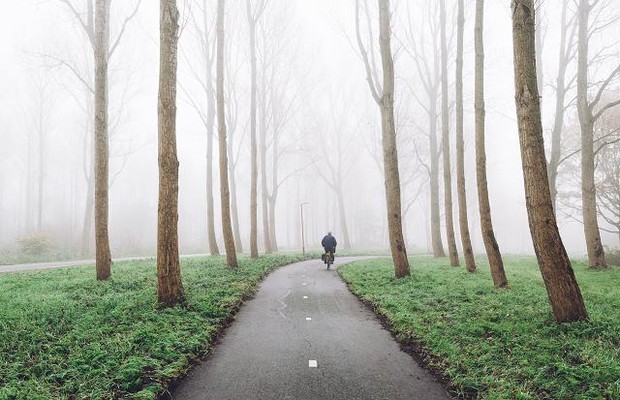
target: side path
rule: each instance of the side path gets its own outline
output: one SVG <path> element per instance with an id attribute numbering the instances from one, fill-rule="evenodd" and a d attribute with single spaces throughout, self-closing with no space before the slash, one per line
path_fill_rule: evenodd
<path id="1" fill-rule="evenodd" d="M 418 366 L 410 356 L 400 350 L 399 346 L 368 309 L 348 290 L 335 271 L 327 271 L 320 261 L 312 260 L 284 267 L 272 273 L 261 285 L 255 298 L 242 307 L 235 320 L 209 358 L 194 369 L 172 394 L 173 400 L 196 399 L 388 399 L 423 399 L 428 400 L 451 399 L 444 388 L 425 370 Z M 337 265 L 356 260 L 355 258 L 337 259 Z"/>
<path id="2" fill-rule="evenodd" d="M 62 261 L 54 262 L 32 263 L 26 264 L 0 265 L 0 273 L 9 272 L 15 272 L 39 270 L 53 269 L 60 268 L 82 266 L 94 266 L 96 260 L 92 259 L 85 260 Z M 128 257 L 124 258 L 114 258 L 112 262 L 117 262 L 139 260 L 147 260 L 154 259 L 154 257 Z M 207 254 L 193 254 L 189 255 L 181 255 L 182 258 L 204 257 L 209 255 Z"/>

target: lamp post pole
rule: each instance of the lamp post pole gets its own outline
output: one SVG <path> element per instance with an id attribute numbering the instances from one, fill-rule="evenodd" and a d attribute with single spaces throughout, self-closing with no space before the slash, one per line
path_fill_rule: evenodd
<path id="1" fill-rule="evenodd" d="M 304 219 L 303 206 L 309 203 L 307 202 L 302 202 L 300 205 L 300 209 L 301 229 L 301 233 L 302 251 L 302 255 L 305 255 L 305 243 L 304 224 Z"/>

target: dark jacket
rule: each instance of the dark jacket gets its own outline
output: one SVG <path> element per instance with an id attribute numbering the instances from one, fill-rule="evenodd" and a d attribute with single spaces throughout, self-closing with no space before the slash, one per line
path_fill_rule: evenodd
<path id="1" fill-rule="evenodd" d="M 337 244 L 337 242 L 334 236 L 328 234 L 328 235 L 324 236 L 321 243 L 325 250 L 326 251 L 331 251 L 335 252 Z"/>

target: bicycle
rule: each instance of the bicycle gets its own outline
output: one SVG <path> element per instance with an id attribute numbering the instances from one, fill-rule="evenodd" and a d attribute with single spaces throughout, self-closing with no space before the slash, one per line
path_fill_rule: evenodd
<path id="1" fill-rule="evenodd" d="M 329 251 L 324 254 L 323 259 L 324 262 L 327 266 L 327 270 L 329 270 L 331 265 L 334 263 L 334 253 L 333 251 Z"/>

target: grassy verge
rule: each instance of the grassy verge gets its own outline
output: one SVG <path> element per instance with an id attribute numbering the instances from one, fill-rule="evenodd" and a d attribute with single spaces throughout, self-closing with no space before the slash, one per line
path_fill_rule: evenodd
<path id="1" fill-rule="evenodd" d="M 245 298 L 251 295 L 260 279 L 276 267 L 302 259 L 297 255 L 273 255 L 254 260 L 241 258 L 238 270 L 229 270 L 222 258 L 186 259 L 182 261 L 182 273 L 187 299 L 186 307 L 161 310 L 156 306 L 156 266 L 154 261 L 122 262 L 113 267 L 114 278 L 108 282 L 95 282 L 93 268 L 72 268 L 50 271 L 0 275 L 0 399 L 105 399 L 116 398 L 153 399 L 163 392 L 171 381 L 184 374 L 193 362 L 207 353 L 212 343 Z"/>
<path id="2" fill-rule="evenodd" d="M 511 289 L 497 290 L 493 288 L 486 259 L 478 259 L 479 272 L 470 276 L 461 268 L 449 267 L 446 259 L 412 258 L 413 277 L 399 280 L 393 279 L 393 264 L 387 260 L 369 260 L 341 267 L 339 271 L 353 292 L 368 302 L 389 321 L 392 331 L 402 343 L 414 345 L 430 367 L 444 375 L 455 393 L 468 398 L 499 399 L 620 399 L 620 268 L 607 271 L 590 271 L 581 262 L 574 265 L 591 319 L 589 323 L 554 324 L 545 290 L 534 258 L 512 257 L 505 261 Z"/>

